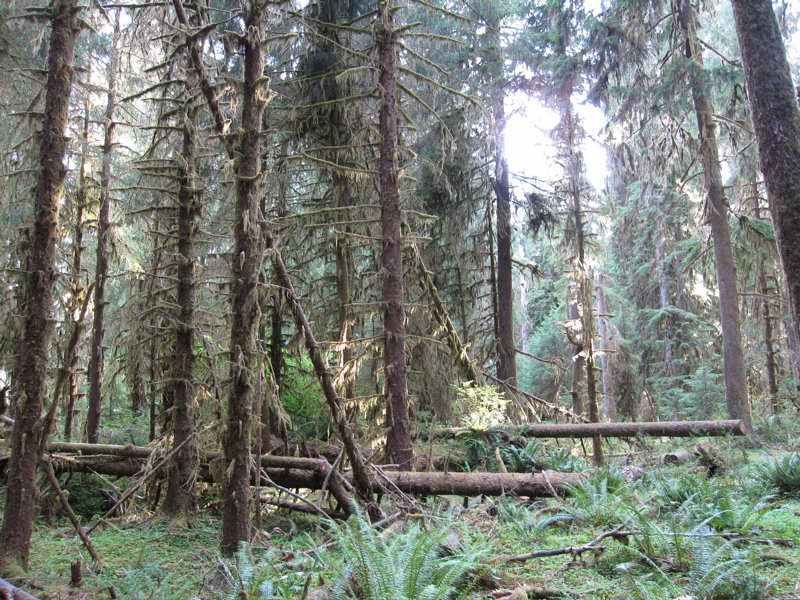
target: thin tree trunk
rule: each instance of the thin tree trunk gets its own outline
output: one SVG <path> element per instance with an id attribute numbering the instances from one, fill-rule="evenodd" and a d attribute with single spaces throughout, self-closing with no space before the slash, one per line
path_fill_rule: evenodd
<path id="1" fill-rule="evenodd" d="M 172 417 L 173 449 L 179 448 L 168 471 L 167 493 L 164 499 L 163 510 L 173 521 L 184 524 L 191 523 L 197 510 L 197 502 L 193 478 L 197 463 L 196 450 L 191 439 L 194 434 L 193 406 L 194 402 L 194 374 L 195 356 L 193 348 L 195 325 L 195 277 L 194 273 L 196 220 L 200 207 L 200 190 L 195 187 L 194 167 L 196 152 L 196 145 L 194 125 L 198 112 L 194 106 L 186 110 L 183 134 L 182 160 L 178 169 L 178 182 L 177 235 L 178 239 L 177 268 L 177 303 L 180 311 L 175 324 L 175 351 L 171 385 L 174 403 Z"/>
<path id="2" fill-rule="evenodd" d="M 396 62 L 395 39 L 392 8 L 388 0 L 381 0 L 378 4 L 378 13 L 375 29 L 379 66 L 379 82 L 381 97 L 379 120 L 380 150 L 379 174 L 381 203 L 382 245 L 384 349 L 384 370 L 386 382 L 388 432 L 386 445 L 387 457 L 402 470 L 412 470 L 414 458 L 409 426 L 406 372 L 402 240 L 402 220 L 398 182 L 398 87 L 396 81 Z"/>
<path id="3" fill-rule="evenodd" d="M 712 234 L 719 291 L 720 316 L 723 338 L 723 362 L 727 411 L 729 418 L 741 418 L 750 428 L 750 410 L 747 395 L 747 387 L 741 336 L 735 261 L 733 255 L 730 228 L 727 213 L 728 205 L 724 193 L 716 138 L 713 106 L 703 90 L 702 84 L 695 76 L 691 85 L 701 145 L 700 149 L 708 203 L 708 213 Z M 696 62 L 702 69 L 703 63 L 702 55 L 696 35 L 695 15 L 690 0 L 681 0 L 678 18 L 685 37 L 685 52 L 687 58 Z"/>
<path id="4" fill-rule="evenodd" d="M 74 304 L 73 311 L 73 326 L 78 327 L 78 317 L 86 292 L 82 277 L 83 239 L 83 217 L 86 206 L 88 193 L 87 160 L 89 140 L 89 104 L 88 99 L 84 105 L 83 149 L 79 169 L 79 179 L 78 188 L 74 202 L 73 257 L 71 278 L 72 296 Z M 69 387 L 67 405 L 65 411 L 64 436 L 67 441 L 71 439 L 75 414 L 75 406 L 78 396 L 77 361 L 78 356 L 76 352 L 72 362 L 63 366 L 69 370 Z"/>
<path id="5" fill-rule="evenodd" d="M 110 222 L 111 178 L 111 165 L 115 142 L 116 83 L 119 57 L 118 46 L 120 35 L 120 12 L 118 8 L 109 57 L 107 104 L 104 119 L 104 140 L 102 156 L 100 202 L 97 229 L 96 265 L 94 293 L 94 309 L 93 328 L 89 369 L 89 405 L 87 415 L 87 442 L 94 443 L 98 442 L 102 403 L 102 388 L 105 365 L 104 355 L 105 311 L 106 306 L 105 289 L 108 276 L 108 253 Z"/>
<path id="6" fill-rule="evenodd" d="M 779 250 L 788 289 L 796 335 L 800 326 L 800 111 L 780 29 L 770 0 L 731 0 L 742 58 L 753 122 L 758 144 L 761 169 L 763 173 Z"/>
<path id="7" fill-rule="evenodd" d="M 67 142 L 66 131 L 69 118 L 69 103 L 73 74 L 72 62 L 75 43 L 79 32 L 77 0 L 56 0 L 51 7 L 51 31 L 44 115 L 40 137 L 41 143 L 40 169 L 35 194 L 34 221 L 26 269 L 29 274 L 25 282 L 24 329 L 16 371 L 17 411 L 12 436 L 7 475 L 7 491 L 3 522 L 0 528 L 0 574 L 19 566 L 27 570 L 37 491 L 35 478 L 41 434 L 40 418 L 47 391 L 48 344 L 52 335 L 51 318 L 59 208 L 66 171 L 63 162 Z"/>
<path id="8" fill-rule="evenodd" d="M 612 387 L 612 376 L 610 368 L 611 361 L 609 355 L 611 349 L 611 345 L 608 331 L 609 327 L 606 312 L 606 305 L 603 281 L 603 276 L 601 272 L 595 273 L 595 287 L 597 308 L 598 330 L 600 338 L 600 347 L 601 353 L 600 358 L 602 371 L 603 391 L 603 407 L 602 412 L 604 417 L 610 421 L 614 421 L 616 417 L 616 409 Z"/>

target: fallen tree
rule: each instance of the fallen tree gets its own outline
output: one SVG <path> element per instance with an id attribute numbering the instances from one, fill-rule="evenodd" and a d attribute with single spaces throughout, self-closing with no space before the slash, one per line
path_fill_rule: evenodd
<path id="1" fill-rule="evenodd" d="M 567 494 L 568 486 L 577 484 L 582 476 L 578 474 L 550 472 L 533 474 L 507 473 L 471 473 L 395 472 L 381 470 L 379 474 L 370 474 L 370 483 L 374 489 L 396 490 L 405 493 L 433 495 L 493 496 L 511 493 L 523 496 L 547 496 Z M 85 454 L 95 445 L 59 443 L 50 445 L 51 452 L 58 448 L 62 454 L 71 450 L 84 452 L 82 456 L 68 456 L 54 453 L 52 465 L 55 472 L 79 472 L 121 476 L 134 476 L 143 472 L 145 465 L 144 459 L 152 455 L 153 449 L 145 447 L 98 445 L 103 451 L 102 455 Z M 341 505 L 348 498 L 334 477 L 329 476 L 331 467 L 327 460 L 266 455 L 261 457 L 262 485 L 268 485 L 272 482 L 284 488 L 330 489 Z M 204 457 L 198 475 L 204 481 L 215 482 L 214 473 L 224 466 L 221 455 L 211 454 Z M 354 485 L 352 473 L 347 473 L 344 478 L 350 485 Z"/>
<path id="2" fill-rule="evenodd" d="M 682 421 L 642 422 L 638 423 L 626 422 L 522 425 L 485 432 L 495 434 L 507 440 L 513 437 L 546 438 L 588 438 L 598 436 L 606 437 L 629 438 L 640 436 L 667 437 L 744 436 L 746 431 L 742 420 L 725 420 L 721 421 Z M 446 428 L 434 430 L 434 437 L 453 437 L 457 435 L 477 431 L 470 428 L 463 427 L 459 428 Z"/>
<path id="3" fill-rule="evenodd" d="M 0 598 L 12 600 L 37 600 L 37 598 L 13 585 L 4 579 L 0 579 Z"/>

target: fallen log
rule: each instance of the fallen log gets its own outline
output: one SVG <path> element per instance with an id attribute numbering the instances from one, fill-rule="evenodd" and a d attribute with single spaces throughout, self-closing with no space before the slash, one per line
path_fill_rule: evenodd
<path id="1" fill-rule="evenodd" d="M 566 492 L 569 486 L 577 485 L 584 476 L 577 473 L 567 473 L 549 472 L 532 474 L 518 473 L 445 473 L 423 472 L 389 472 L 383 471 L 383 475 L 402 492 L 413 494 L 475 496 L 479 495 L 496 496 L 511 494 L 534 497 L 552 496 L 554 492 L 561 494 Z"/>
<path id="2" fill-rule="evenodd" d="M 4 579 L 0 579 L 0 597 L 9 599 L 10 600 L 37 600 L 37 598 L 13 585 Z"/>
<path id="3" fill-rule="evenodd" d="M 607 437 L 630 438 L 639 436 L 668 437 L 743 436 L 747 434 L 742 420 L 724 420 L 722 421 L 682 421 L 642 422 L 638 423 L 626 422 L 558 424 L 541 424 L 516 426 L 508 430 L 492 430 L 486 433 L 496 434 L 503 439 L 519 436 L 533 438 L 588 438 L 598 436 Z M 452 437 L 458 434 L 476 431 L 469 428 L 445 428 L 435 430 L 434 437 Z"/>
<path id="4" fill-rule="evenodd" d="M 569 485 L 576 485 L 582 478 L 581 474 L 551 472 L 532 474 L 508 473 L 467 473 L 399 472 L 383 471 L 381 476 L 371 475 L 371 485 L 376 489 L 395 486 L 400 492 L 414 494 L 475 496 L 479 495 L 496 496 L 512 493 L 521 496 L 545 497 L 556 494 L 567 495 Z M 324 487 L 326 471 L 317 467 L 321 461 L 288 457 L 264 456 L 261 463 L 267 476 L 281 487 L 318 490 Z M 59 457 L 52 463 L 55 471 L 91 472 L 124 476 L 135 476 L 141 469 L 142 464 L 129 458 L 111 462 L 101 460 L 96 463 L 91 462 L 87 455 L 78 460 Z M 212 469 L 205 463 L 197 474 L 202 481 L 213 482 Z M 286 459 L 286 465 L 280 467 L 270 466 L 266 463 L 279 463 Z M 353 482 L 352 474 L 344 476 L 352 486 Z M 294 468 L 288 468 L 287 464 L 292 464 Z"/>

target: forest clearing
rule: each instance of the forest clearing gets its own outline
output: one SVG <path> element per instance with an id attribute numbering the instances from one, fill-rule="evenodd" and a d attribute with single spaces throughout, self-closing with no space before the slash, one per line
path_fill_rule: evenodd
<path id="1" fill-rule="evenodd" d="M 800 533 L 800 121 L 796 7 L 764 0 L 604 0 L 7 0 L 0 9 L 0 320 L 0 597 L 165 599 L 662 598 L 669 600 L 800 599 L 797 540 Z M 515 148 L 505 141 L 522 120 L 548 142 Z M 605 154 L 605 183 L 588 181 L 588 144 Z M 586 118 L 604 122 L 588 134 Z"/>

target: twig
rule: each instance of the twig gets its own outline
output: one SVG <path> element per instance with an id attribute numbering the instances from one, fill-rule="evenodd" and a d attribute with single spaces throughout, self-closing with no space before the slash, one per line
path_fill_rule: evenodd
<path id="1" fill-rule="evenodd" d="M 327 472 L 321 488 L 321 493 L 317 505 L 318 508 L 321 508 L 321 505 L 331 478 L 342 458 L 344 453 L 344 448 L 342 448 L 339 453 L 333 464 L 329 466 L 328 472 Z M 327 459 L 320 455 L 320 459 L 324 460 L 327 464 Z"/>
<path id="2" fill-rule="evenodd" d="M 64 509 L 67 513 L 72 523 L 82 542 L 95 562 L 95 566 L 98 573 L 102 568 L 102 561 L 93 546 L 86 532 L 81 525 L 79 520 L 70 506 L 65 493 L 61 488 L 59 484 L 49 460 L 44 460 L 43 463 L 45 472 L 50 483 L 58 496 L 61 503 Z"/>
<path id="3" fill-rule="evenodd" d="M 532 552 L 525 554 L 513 556 L 502 556 L 494 558 L 488 561 L 491 564 L 511 562 L 523 562 L 534 558 L 547 557 L 568 554 L 578 555 L 590 551 L 600 551 L 605 550 L 608 546 L 597 546 L 600 542 L 609 537 L 617 538 L 640 534 L 640 531 L 623 530 L 626 524 L 621 524 L 613 530 L 602 534 L 586 544 L 582 546 Z"/>
<path id="4" fill-rule="evenodd" d="M 269 485 L 303 502 L 312 508 L 314 513 L 319 514 L 324 517 L 328 516 L 326 512 L 309 500 L 298 494 L 272 481 L 268 474 L 264 469 L 260 469 L 261 477 L 265 479 Z"/>

